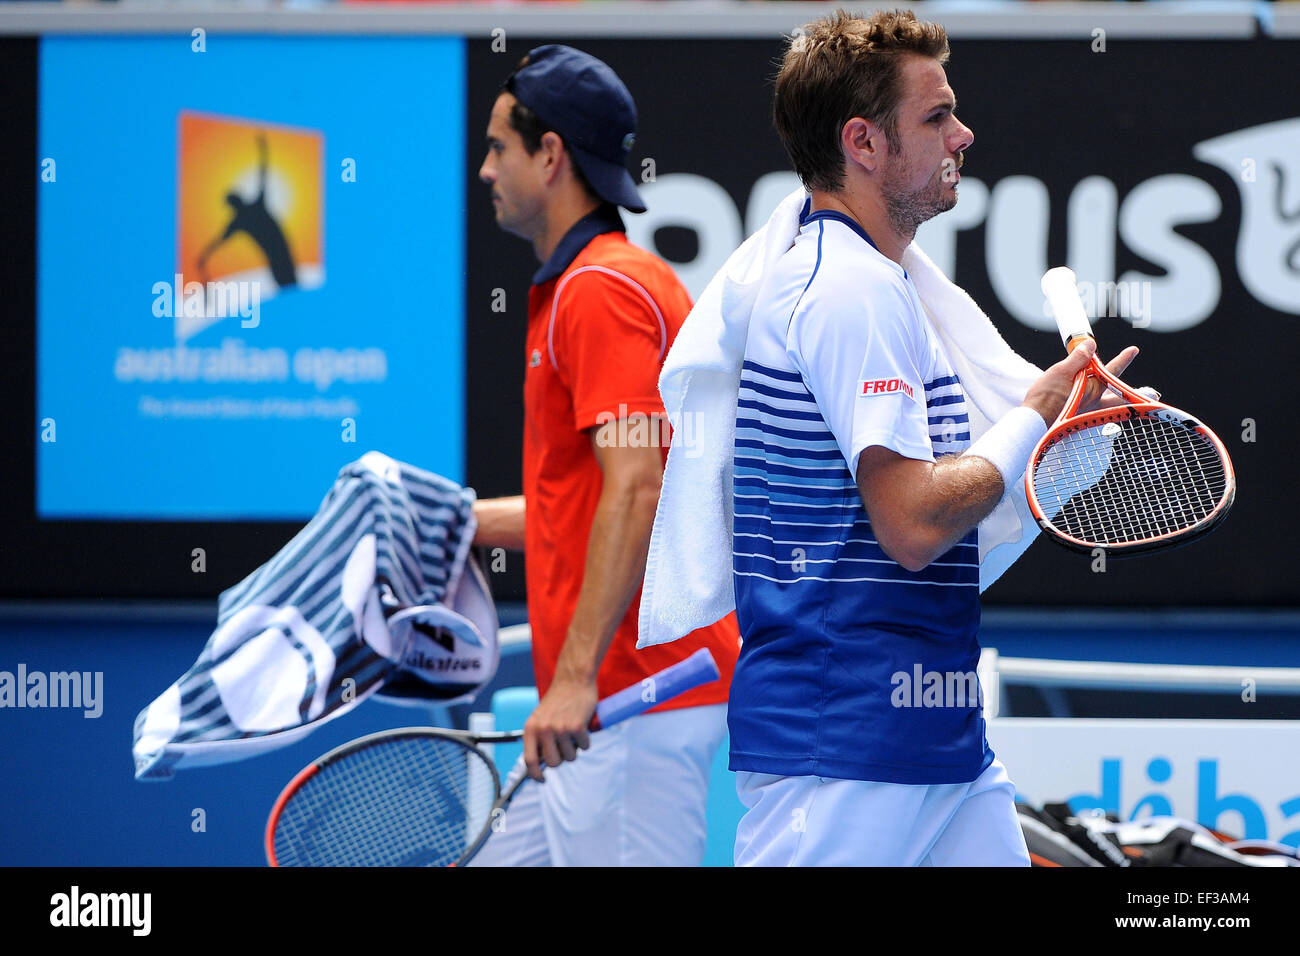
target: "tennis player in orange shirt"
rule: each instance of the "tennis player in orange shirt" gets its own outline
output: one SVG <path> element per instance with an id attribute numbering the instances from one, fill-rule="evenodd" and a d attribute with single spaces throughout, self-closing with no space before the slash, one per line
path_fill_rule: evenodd
<path id="1" fill-rule="evenodd" d="M 531 242 L 541 266 L 532 279 L 525 358 L 523 496 L 479 501 L 476 544 L 525 550 L 533 659 L 541 702 L 525 724 L 524 754 L 518 772 L 546 782 L 524 787 L 474 865 L 698 865 L 704 853 L 707 787 L 711 763 L 726 731 L 726 698 L 740 642 L 734 615 L 669 645 L 636 650 L 639 593 L 668 445 L 668 431 L 656 384 L 664 358 L 692 303 L 666 262 L 628 243 L 618 207 L 643 213 L 645 206 L 625 165 L 637 125 L 635 104 L 620 78 L 602 61 L 567 46 L 534 48 L 502 87 L 489 119 L 481 180 L 489 186 L 498 226 Z M 684 658 L 701 646 L 711 649 L 723 678 L 593 737 L 586 730 L 598 700 Z"/>

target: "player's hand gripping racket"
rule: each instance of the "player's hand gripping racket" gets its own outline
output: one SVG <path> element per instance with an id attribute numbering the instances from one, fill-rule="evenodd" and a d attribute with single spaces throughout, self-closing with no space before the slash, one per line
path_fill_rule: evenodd
<path id="1" fill-rule="evenodd" d="M 1096 357 L 1079 373 L 1059 418 L 1033 450 L 1025 476 L 1028 505 L 1039 524 L 1052 540 L 1088 553 L 1099 547 L 1115 555 L 1148 552 L 1178 545 L 1210 531 L 1224 518 L 1235 497 L 1235 479 L 1232 464 L 1218 436 L 1191 415 L 1139 393 L 1108 371 Z M 1051 268 L 1041 282 L 1068 352 L 1093 334 L 1078 294 L 1075 276 L 1068 268 Z M 1078 413 L 1090 381 L 1096 379 L 1118 394 L 1125 403 Z"/>
<path id="2" fill-rule="evenodd" d="M 401 728 L 360 737 L 322 756 L 298 774 L 281 793 L 270 814 L 265 837 L 267 858 L 271 866 L 463 866 L 480 850 L 527 775 L 521 776 L 504 795 L 494 760 L 477 745 L 521 740 L 523 730 L 480 734 L 433 728 Z M 599 702 L 591 724 L 593 732 L 620 722 L 721 676 L 710 651 L 702 648 L 684 660 Z"/>

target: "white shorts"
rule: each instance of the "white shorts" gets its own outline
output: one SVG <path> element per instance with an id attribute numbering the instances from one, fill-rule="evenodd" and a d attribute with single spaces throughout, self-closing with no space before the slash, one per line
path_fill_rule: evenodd
<path id="1" fill-rule="evenodd" d="M 804 776 L 781 776 L 748 772 L 737 773 L 737 792 L 747 811 L 736 829 L 735 864 L 743 866 L 1029 866 L 1030 860 L 1014 804 L 1015 788 L 997 759 L 974 782 L 964 784 L 912 785 Z"/>
<path id="2" fill-rule="evenodd" d="M 502 828 L 491 836 L 470 866 L 699 866 L 705 853 L 708 785 L 713 759 L 726 733 L 726 704 L 683 708 L 635 717 L 591 735 L 591 748 L 579 752 L 577 760 L 544 770 L 545 783 L 526 782 L 509 805 Z M 524 771 L 522 757 L 512 770 L 505 786 Z"/>

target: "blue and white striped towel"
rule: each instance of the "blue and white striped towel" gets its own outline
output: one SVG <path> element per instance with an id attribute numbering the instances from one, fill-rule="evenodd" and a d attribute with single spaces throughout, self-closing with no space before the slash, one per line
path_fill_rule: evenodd
<path id="1" fill-rule="evenodd" d="M 494 676 L 498 658 L 495 611 L 484 580 L 469 551 L 476 529 L 473 491 L 374 451 L 343 468 L 313 519 L 271 560 L 219 596 L 217 626 L 193 667 L 136 717 L 133 748 L 137 779 L 168 779 L 176 769 L 240 760 L 296 742 L 324 722 L 344 714 L 386 684 L 421 683 L 439 700 L 464 696 Z"/>

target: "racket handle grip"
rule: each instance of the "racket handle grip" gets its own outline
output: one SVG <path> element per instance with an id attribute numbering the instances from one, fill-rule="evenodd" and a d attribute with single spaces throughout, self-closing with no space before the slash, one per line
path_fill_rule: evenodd
<path id="1" fill-rule="evenodd" d="M 1056 321 L 1063 342 L 1069 352 L 1083 339 L 1092 337 L 1091 325 L 1079 295 L 1076 276 L 1068 267 L 1057 267 L 1047 271 L 1042 277 L 1041 288 L 1046 297 Z"/>
<path id="2" fill-rule="evenodd" d="M 720 678 L 720 672 L 708 648 L 701 648 L 687 658 L 616 693 L 599 702 L 590 726 L 593 731 L 607 727 L 647 711 L 664 702 L 696 687 Z"/>

